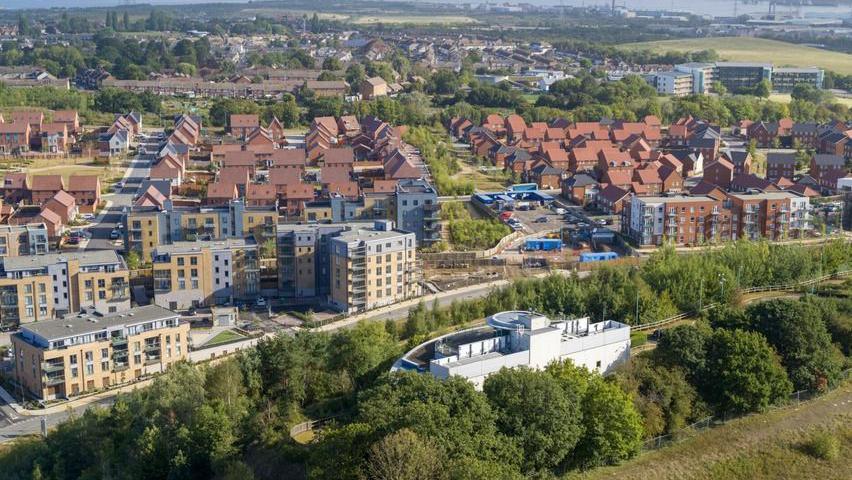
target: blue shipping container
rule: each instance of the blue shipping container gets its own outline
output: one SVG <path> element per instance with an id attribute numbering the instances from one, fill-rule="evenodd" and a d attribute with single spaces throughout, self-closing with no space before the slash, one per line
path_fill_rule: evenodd
<path id="1" fill-rule="evenodd" d="M 539 238 L 537 239 L 529 239 L 525 241 L 524 249 L 528 251 L 536 251 L 540 250 L 545 251 L 560 250 L 562 247 L 562 241 L 559 239 L 549 239 Z"/>

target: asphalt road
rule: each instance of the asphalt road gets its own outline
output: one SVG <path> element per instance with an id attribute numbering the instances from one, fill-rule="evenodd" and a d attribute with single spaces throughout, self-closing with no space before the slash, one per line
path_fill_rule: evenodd
<path id="1" fill-rule="evenodd" d="M 131 205 L 142 181 L 149 177 L 151 165 L 154 155 L 138 155 L 132 159 L 123 179 L 125 183 L 124 187 L 118 192 L 110 194 L 106 199 L 111 202 L 111 206 L 98 216 L 96 223 L 88 228 L 91 237 L 84 248 L 88 250 L 116 249 L 115 242 L 109 238 L 112 231 L 121 221 L 123 209 Z"/>
<path id="2" fill-rule="evenodd" d="M 42 418 L 46 422 L 46 426 L 48 430 L 57 426 L 73 416 L 80 416 L 89 408 L 95 406 L 106 407 L 112 404 L 114 400 L 113 398 L 107 398 L 94 403 L 65 410 L 53 414 L 38 416 L 16 417 L 14 422 L 10 420 L 8 416 L 4 416 L 0 421 L 0 444 L 17 438 L 23 436 L 40 434 L 42 430 Z M 5 407 L 6 409 L 11 410 L 11 408 Z"/>

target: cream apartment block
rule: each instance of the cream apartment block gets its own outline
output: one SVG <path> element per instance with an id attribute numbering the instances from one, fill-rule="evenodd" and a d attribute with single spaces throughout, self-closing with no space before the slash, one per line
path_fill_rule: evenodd
<path id="1" fill-rule="evenodd" d="M 170 310 L 185 310 L 191 308 L 232 302 L 236 299 L 251 300 L 257 297 L 260 291 L 259 256 L 258 244 L 250 237 L 245 239 L 231 238 L 212 241 L 178 242 L 171 244 L 158 246 L 153 253 L 154 303 Z"/>
<path id="2" fill-rule="evenodd" d="M 0 225 L 0 257 L 12 257 L 26 255 L 35 255 L 44 254 L 49 252 L 49 237 L 47 228 L 44 223 L 32 223 L 34 224 L 16 225 Z"/>
<path id="3" fill-rule="evenodd" d="M 330 270 L 331 274 L 331 287 L 330 304 L 343 312 L 354 312 L 368 310 L 412 298 L 420 295 L 419 276 L 420 267 L 417 260 L 415 234 L 394 229 L 391 221 L 381 220 L 376 222 L 372 229 L 357 228 L 344 231 L 331 240 Z"/>
<path id="4" fill-rule="evenodd" d="M 0 259 L 0 324 L 10 326 L 50 319 L 63 314 L 90 310 L 103 314 L 125 311 L 130 308 L 129 282 L 129 270 L 121 257 L 111 250 L 59 253 L 29 256 L 9 257 Z"/>
<path id="5" fill-rule="evenodd" d="M 81 314 L 24 325 L 12 338 L 15 374 L 17 381 L 28 393 L 41 400 L 67 398 L 129 382 L 144 376 L 163 371 L 176 362 L 187 359 L 189 327 L 188 323 L 179 323 L 179 315 L 154 304 L 105 315 Z"/>

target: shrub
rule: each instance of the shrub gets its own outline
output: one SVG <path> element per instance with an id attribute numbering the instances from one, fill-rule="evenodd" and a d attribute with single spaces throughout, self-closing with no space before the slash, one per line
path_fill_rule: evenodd
<path id="1" fill-rule="evenodd" d="M 813 433 L 808 441 L 804 445 L 804 450 L 810 455 L 815 458 L 825 460 L 834 460 L 839 456 L 840 450 L 840 442 L 836 435 L 828 431 L 820 430 Z"/>

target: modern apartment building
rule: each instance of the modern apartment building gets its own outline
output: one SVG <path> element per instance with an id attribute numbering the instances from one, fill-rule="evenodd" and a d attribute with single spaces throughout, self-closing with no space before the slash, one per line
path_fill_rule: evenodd
<path id="1" fill-rule="evenodd" d="M 44 223 L 32 223 L 34 224 L 16 225 L 0 225 L 0 257 L 11 257 L 27 255 L 37 255 L 49 253 L 49 237 L 47 228 Z"/>
<path id="2" fill-rule="evenodd" d="M 725 62 L 716 62 L 715 80 L 720 82 L 724 86 L 732 93 L 740 93 L 752 89 L 764 80 L 772 81 L 772 65 L 767 63 Z"/>
<path id="3" fill-rule="evenodd" d="M 153 252 L 154 303 L 170 310 L 184 310 L 194 307 L 231 303 L 235 300 L 253 301 L 260 293 L 259 252 L 258 245 L 252 237 L 242 239 L 231 238 L 212 241 L 176 242 L 171 244 L 158 246 Z"/>
<path id="4" fill-rule="evenodd" d="M 725 207 L 725 203 L 708 196 L 697 195 L 691 196 L 646 197 L 634 196 L 624 214 L 626 221 L 628 235 L 641 245 L 661 245 L 665 240 L 680 245 L 696 245 L 704 243 L 712 243 L 731 239 L 731 233 L 736 230 L 730 210 Z"/>
<path id="5" fill-rule="evenodd" d="M 543 369 L 552 362 L 570 360 L 577 365 L 602 374 L 609 372 L 618 365 L 628 360 L 630 355 L 630 326 L 613 320 L 592 323 L 588 317 L 555 321 L 534 312 L 518 311 L 498 312 L 486 319 L 487 325 L 445 335 L 415 347 L 393 365 L 392 370 L 407 370 L 430 374 L 439 379 L 446 379 L 452 376 L 461 376 L 474 384 L 475 388 L 481 389 L 486 378 L 504 368 L 526 367 L 533 369 Z"/>
<path id="6" fill-rule="evenodd" d="M 393 221 L 376 221 L 372 229 L 347 229 L 331 239 L 330 272 L 331 291 L 330 302 L 333 307 L 345 312 L 354 312 L 367 310 L 419 296 L 420 292 L 419 280 L 420 268 L 417 259 L 415 234 L 393 229 Z"/>
<path id="7" fill-rule="evenodd" d="M 715 72 L 716 68 L 715 64 L 709 63 L 692 63 L 675 65 L 674 70 L 676 72 L 688 73 L 692 78 L 692 88 L 690 93 L 705 94 L 710 92 L 712 84 L 715 80 Z"/>
<path id="8" fill-rule="evenodd" d="M 28 393 L 41 400 L 67 398 L 129 382 L 149 374 L 163 371 L 175 362 L 187 359 L 188 349 L 189 324 L 179 322 L 179 315 L 155 305 L 148 305 L 123 312 L 104 315 L 82 314 L 28 324 L 12 336 L 15 376 L 18 382 Z"/>
<path id="9" fill-rule="evenodd" d="M 281 297 L 291 299 L 300 298 L 309 301 L 325 301 L 330 293 L 330 285 L 331 239 L 345 230 L 353 228 L 369 228 L 372 223 L 335 224 L 279 225 L 277 236 L 278 278 L 278 292 Z"/>
<path id="10" fill-rule="evenodd" d="M 772 85 L 774 90 L 781 92 L 791 92 L 796 85 L 801 84 L 807 84 L 819 89 L 823 89 L 824 79 L 824 70 L 817 68 L 774 68 L 772 71 Z"/>
<path id="11" fill-rule="evenodd" d="M 689 73 L 678 71 L 669 71 L 655 74 L 654 79 L 654 85 L 658 93 L 675 96 L 686 96 L 694 93 L 695 85 L 693 75 Z"/>
<path id="12" fill-rule="evenodd" d="M 811 229 L 809 213 L 809 198 L 790 192 L 765 192 L 761 193 L 730 194 L 731 209 L 737 221 L 737 238 L 755 240 L 762 237 L 774 240 L 799 237 L 806 231 Z"/>
<path id="13" fill-rule="evenodd" d="M 122 258 L 110 249 L 80 252 L 56 253 L 32 256 L 8 257 L 0 259 L 0 324 L 11 326 L 50 319 L 57 315 L 90 310 L 103 314 L 125 311 L 130 308 L 129 282 L 129 272 Z"/>
<path id="14" fill-rule="evenodd" d="M 175 242 L 200 240 L 205 241 L 229 238 L 241 238 L 252 235 L 260 245 L 267 240 L 275 238 L 275 226 L 278 221 L 278 212 L 275 206 L 247 206 L 242 201 L 236 200 L 230 201 L 228 205 L 217 207 L 185 206 L 174 206 L 170 200 L 166 200 L 163 208 L 151 207 L 132 207 L 125 217 L 126 244 L 128 251 L 133 250 L 139 252 L 144 260 L 149 260 L 154 250 L 160 245 L 167 245 Z"/>
<path id="15" fill-rule="evenodd" d="M 398 228 L 405 231 L 414 233 L 419 245 L 428 246 L 441 239 L 440 212 L 441 207 L 438 201 L 437 189 L 423 179 L 404 179 L 399 181 L 396 187 L 395 202 L 395 221 Z"/>

